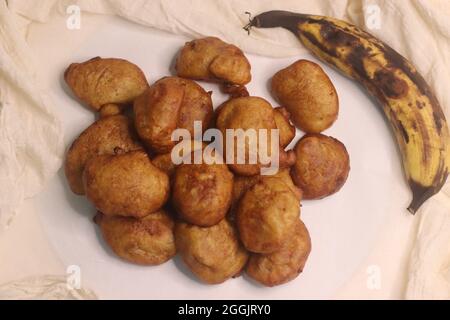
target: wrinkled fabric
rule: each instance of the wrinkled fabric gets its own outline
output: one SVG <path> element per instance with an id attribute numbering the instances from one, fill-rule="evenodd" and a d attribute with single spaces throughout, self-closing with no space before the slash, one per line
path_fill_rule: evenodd
<path id="1" fill-rule="evenodd" d="M 0 300 L 82 300 L 93 300 L 97 299 L 95 293 L 90 290 L 82 288 L 78 288 L 67 281 L 67 276 L 63 276 L 45 275 L 46 276 L 30 277 L 2 285 L 0 285 Z"/>
<path id="2" fill-rule="evenodd" d="M 22 34 L 18 33 L 19 27 L 13 16 L 8 10 L 4 1 L 0 1 L 0 230 L 9 225 L 18 209 L 25 199 L 33 196 L 40 191 L 45 182 L 53 176 L 60 166 L 64 148 L 62 128 L 59 121 L 55 115 L 54 106 L 48 94 L 48 90 L 40 87 L 39 77 L 34 70 L 32 53 L 29 49 Z"/>

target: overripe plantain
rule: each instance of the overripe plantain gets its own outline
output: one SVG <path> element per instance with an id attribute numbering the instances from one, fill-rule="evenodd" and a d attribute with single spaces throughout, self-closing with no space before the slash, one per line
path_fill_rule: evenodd
<path id="1" fill-rule="evenodd" d="M 448 175 L 450 161 L 449 132 L 444 113 L 430 87 L 412 64 L 393 49 L 370 34 L 347 22 L 329 17 L 301 14 L 284 11 L 269 11 L 254 17 L 245 28 L 248 32 L 251 27 L 263 28 L 282 27 L 294 33 L 308 49 L 321 59 L 335 67 L 346 75 L 360 82 L 380 103 L 386 116 L 391 124 L 402 155 L 403 164 L 408 181 L 414 197 L 407 210 L 414 214 L 423 203 L 442 188 Z"/>

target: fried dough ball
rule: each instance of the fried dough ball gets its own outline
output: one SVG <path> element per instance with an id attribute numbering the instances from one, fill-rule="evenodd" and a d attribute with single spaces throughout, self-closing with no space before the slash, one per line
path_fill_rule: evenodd
<path id="1" fill-rule="evenodd" d="M 291 170 L 292 177 L 297 186 L 301 188 L 305 199 L 319 199 L 335 193 L 342 187 L 346 180 L 350 169 L 349 156 L 345 147 L 341 142 L 334 138 L 319 134 L 307 134 L 299 140 L 294 148 L 296 156 L 296 161 Z"/>
<path id="2" fill-rule="evenodd" d="M 275 177 L 264 177 L 248 190 L 239 202 L 236 218 L 240 236 L 243 243 L 247 250 L 258 253 L 271 253 L 280 249 L 284 242 L 291 237 L 295 226 L 295 221 L 299 218 L 300 212 L 300 203 L 298 198 L 287 184 L 282 179 Z"/>
<path id="3" fill-rule="evenodd" d="M 290 174 L 290 169 L 288 168 L 282 168 L 284 169 L 280 169 L 276 175 L 274 175 L 274 177 L 279 178 L 289 187 L 298 200 L 299 202 L 302 198 L 302 190 L 297 187 L 294 183 Z M 266 176 L 262 176 L 263 179 Z"/>
<path id="4" fill-rule="evenodd" d="M 211 284 L 216 284 L 221 283 L 232 277 L 239 275 L 246 263 L 249 255 L 239 241 L 237 233 L 233 226 L 224 218 L 220 223 L 210 227 L 200 227 L 181 222 L 176 224 L 175 231 L 175 237 L 177 250 L 181 255 L 183 260 L 190 270 L 202 281 Z"/>
<path id="5" fill-rule="evenodd" d="M 238 147 L 244 139 L 238 139 L 235 133 L 234 138 L 234 152 L 231 148 L 233 147 L 225 142 L 224 150 L 225 154 L 233 151 L 234 157 L 233 163 L 229 164 L 230 168 L 236 173 L 240 175 L 254 175 L 259 174 L 263 166 L 259 161 L 261 156 L 269 156 L 272 154 L 271 145 L 271 137 L 270 130 L 277 129 L 274 114 L 274 110 L 266 100 L 258 97 L 242 97 L 229 100 L 219 107 L 216 123 L 217 128 L 222 132 L 224 139 L 227 135 L 225 130 L 230 129 L 243 129 L 245 138 L 245 148 Z M 281 148 L 279 148 L 279 166 L 283 167 L 292 165 L 294 161 L 292 152 L 286 152 Z M 267 130 L 267 141 L 260 141 L 259 138 L 260 129 Z M 255 130 L 256 135 L 246 134 L 250 128 Z M 267 150 L 262 150 L 261 145 L 266 145 Z"/>
<path id="6" fill-rule="evenodd" d="M 173 220 L 164 210 L 160 210 L 144 217 L 139 219 L 132 217 L 109 216 L 98 213 L 95 219 L 101 230 L 103 237 L 107 243 L 112 249 L 116 255 L 132 263 L 144 265 L 159 265 L 171 259 L 176 253 L 174 234 L 174 224 Z"/>
<path id="7" fill-rule="evenodd" d="M 233 202 L 238 202 L 247 190 L 263 179 L 269 176 L 257 175 L 252 176 L 235 176 L 234 180 L 233 189 Z M 291 177 L 289 168 L 281 168 L 273 177 L 282 179 L 284 183 L 288 186 L 300 201 L 302 196 L 301 190 L 295 185 Z"/>
<path id="8" fill-rule="evenodd" d="M 250 82 L 251 78 L 251 67 L 249 62 L 241 50 L 237 47 L 231 44 L 226 43 L 215 37 L 205 37 L 207 38 L 197 39 L 186 43 L 178 55 L 175 68 L 178 76 L 198 80 L 212 80 L 239 85 L 244 85 Z"/>
<path id="9" fill-rule="evenodd" d="M 102 118 L 110 116 L 117 115 L 121 114 L 125 106 L 116 104 L 110 103 L 102 106 L 99 112 L 100 114 L 100 118 Z"/>
<path id="10" fill-rule="evenodd" d="M 206 144 L 200 141 L 193 140 L 187 141 L 184 140 L 180 142 L 174 147 L 178 150 L 171 149 L 173 151 L 169 153 L 161 154 L 157 155 L 152 159 L 152 163 L 159 169 L 166 173 L 170 178 L 174 175 L 177 164 L 174 163 L 172 159 L 172 152 L 174 152 L 179 157 L 183 158 L 190 155 L 190 163 L 194 163 L 194 152 L 203 152 L 203 150 L 206 146 Z"/>
<path id="11" fill-rule="evenodd" d="M 112 215 L 129 216 L 140 218 L 156 211 L 162 207 L 167 200 L 169 195 L 169 180 L 167 175 L 152 164 L 147 154 L 143 151 L 133 151 L 131 152 L 115 155 L 104 155 L 92 158 L 87 162 L 83 176 L 85 184 L 86 196 L 93 203 L 97 209 L 106 215 Z"/>
<path id="12" fill-rule="evenodd" d="M 139 97 L 134 101 L 135 121 L 135 126 L 140 137 L 147 146 L 153 151 L 159 154 L 169 152 L 175 144 L 171 139 L 172 132 L 178 128 L 183 128 L 188 130 L 193 137 L 194 133 L 194 121 L 200 121 L 204 130 L 208 129 L 213 113 L 211 95 L 196 83 L 191 80 L 174 77 L 164 77 L 151 86 Z"/>
<path id="13" fill-rule="evenodd" d="M 292 236 L 283 245 L 278 251 L 268 254 L 251 254 L 246 270 L 247 274 L 256 281 L 266 286 L 270 287 L 286 283 L 296 278 L 303 270 L 311 250 L 311 241 L 309 233 L 306 227 L 302 221 L 298 220 L 295 224 L 295 230 Z"/>
<path id="14" fill-rule="evenodd" d="M 221 87 L 221 91 L 226 94 L 230 95 L 230 98 L 234 98 L 245 97 L 249 96 L 249 93 L 246 87 L 242 85 L 224 84 Z"/>
<path id="15" fill-rule="evenodd" d="M 231 214 L 234 215 L 235 211 L 240 200 L 247 190 L 249 189 L 261 180 L 263 176 L 259 175 L 247 176 L 240 176 L 236 175 L 234 178 L 233 189 L 231 210 L 230 211 Z"/>
<path id="16" fill-rule="evenodd" d="M 224 218 L 231 204 L 233 188 L 233 176 L 226 164 L 204 164 L 182 164 L 176 168 L 173 180 L 173 184 L 172 201 L 181 218 L 192 224 L 200 226 L 211 226 L 216 224 Z"/>
<path id="17" fill-rule="evenodd" d="M 137 136 L 134 131 L 131 121 L 126 117 L 122 115 L 118 115 L 100 119 L 83 131 L 77 139 L 72 144 L 67 153 L 65 164 L 65 174 L 71 189 L 74 193 L 81 195 L 85 194 L 82 178 L 82 174 L 87 160 L 95 156 L 109 154 L 114 154 L 114 151 L 117 147 L 126 152 L 141 149 L 141 145 L 136 140 Z"/>
<path id="18" fill-rule="evenodd" d="M 235 212 L 237 209 L 238 204 L 240 200 L 247 190 L 263 179 L 268 176 L 257 175 L 252 176 L 234 176 L 233 190 L 232 203 L 230 212 L 228 216 L 231 220 L 235 220 Z M 272 176 L 274 177 L 282 179 L 284 183 L 288 186 L 297 198 L 299 202 L 302 197 L 301 191 L 294 183 L 291 177 L 289 168 L 284 168 L 277 171 L 279 172 Z"/>
<path id="19" fill-rule="evenodd" d="M 96 57 L 81 63 L 72 63 L 66 70 L 64 74 L 64 78 L 66 82 L 76 96 L 94 110 L 99 111 L 103 105 L 110 104 L 129 104 L 147 89 L 148 84 L 144 74 L 137 65 L 123 59 Z"/>
<path id="20" fill-rule="evenodd" d="M 292 120 L 295 125 L 305 132 L 310 133 L 318 133 L 330 127 L 337 118 L 339 106 L 337 93 L 331 81 L 321 67 L 315 63 L 307 60 L 300 60 L 280 71 L 273 76 L 271 84 L 273 93 L 276 98 L 289 112 Z"/>
<path id="21" fill-rule="evenodd" d="M 280 147 L 284 148 L 294 139 L 296 131 L 295 132 L 295 127 L 291 124 L 289 119 L 290 115 L 286 108 L 282 107 L 278 107 L 274 109 L 274 118 L 276 126 L 279 130 Z"/>
<path id="22" fill-rule="evenodd" d="M 153 165 L 155 166 L 159 169 L 164 172 L 170 177 L 172 177 L 175 172 L 176 165 L 172 162 L 171 155 L 171 153 L 165 153 L 167 154 L 162 154 L 155 156 L 152 160 Z"/>

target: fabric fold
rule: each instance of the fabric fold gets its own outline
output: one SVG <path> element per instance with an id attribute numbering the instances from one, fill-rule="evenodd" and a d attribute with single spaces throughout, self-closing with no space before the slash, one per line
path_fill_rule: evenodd
<path id="1" fill-rule="evenodd" d="M 32 54 L 19 30 L 13 15 L 8 9 L 5 2 L 1 0 L 0 5 L 0 157 L 1 161 L 0 172 L 0 231 L 12 221 L 16 211 L 25 199 L 33 196 L 40 191 L 45 182 L 59 169 L 64 148 L 63 143 L 63 134 L 60 122 L 55 115 L 54 106 L 48 94 L 48 90 L 40 87 L 39 77 L 34 70 Z"/>

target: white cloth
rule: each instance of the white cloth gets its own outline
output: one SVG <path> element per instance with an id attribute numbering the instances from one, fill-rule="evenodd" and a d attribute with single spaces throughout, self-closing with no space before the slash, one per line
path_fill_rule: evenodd
<path id="1" fill-rule="evenodd" d="M 7 300 L 11 299 L 18 300 L 37 300 L 35 299 L 44 300 L 87 300 L 85 299 L 93 300 L 98 298 L 92 291 L 80 288 L 76 288 L 67 283 L 67 276 L 62 276 L 44 275 L 46 276 L 32 277 L 9 283 L 0 286 L 0 300 Z"/>
<path id="2" fill-rule="evenodd" d="M 46 22 L 53 9 L 65 14 L 68 5 L 78 5 L 83 11 L 102 14 L 115 14 L 140 24 L 193 37 L 214 35 L 240 46 L 244 51 L 269 56 L 290 56 L 300 53 L 304 50 L 296 37 L 283 29 L 253 29 L 249 37 L 241 28 L 248 22 L 247 10 L 255 15 L 261 12 L 276 9 L 326 15 L 343 18 L 364 27 L 366 19 L 365 9 L 374 4 L 380 8 L 381 28 L 369 30 L 412 61 L 434 89 L 448 119 L 450 119 L 450 93 L 447 89 L 450 78 L 450 4 L 448 0 L 418 0 L 414 1 L 368 0 L 311 1 L 289 0 L 276 2 L 272 0 L 230 1 L 176 0 L 136 0 L 132 2 L 125 0 L 77 0 L 44 0 L 40 1 L 18 0 L 9 0 L 9 9 L 32 20 Z M 428 201 L 416 216 L 420 222 L 410 263 L 406 297 L 412 299 L 431 298 L 450 299 L 450 274 L 449 270 L 450 248 L 450 190 L 448 182 L 443 192 Z M 21 144 L 40 146 L 38 156 L 11 159 L 11 169 L 1 171 L 0 180 L 6 175 L 12 181 L 22 181 L 10 185 L 21 187 L 10 190 L 23 190 L 6 198 L 4 193 L 0 203 L 0 221 L 10 219 L 11 213 L 23 197 L 33 195 L 57 167 L 59 153 L 54 138 L 54 133 L 58 132 L 57 122 L 51 115 L 51 109 L 44 98 L 32 104 L 21 103 L 17 94 L 17 100 L 9 99 L 10 109 L 23 110 L 29 113 L 35 127 L 40 128 L 53 124 L 52 135 L 42 135 L 39 141 L 34 140 L 36 136 L 23 134 L 26 139 L 9 141 L 10 153 L 0 145 L 1 154 L 17 154 Z M 17 70 L 26 70 L 19 64 L 11 64 L 8 52 L 4 47 L 0 70 L 14 79 Z M 2 33 L 1 46 L 8 48 L 19 43 L 22 48 L 26 46 L 18 35 L 6 38 Z M 38 94 L 29 88 L 34 82 L 29 81 L 24 94 L 33 98 L 46 96 L 40 90 Z M 2 120 L 0 139 L 14 124 Z M 32 175 L 21 180 L 16 177 L 22 177 L 18 168 L 27 168 Z M 12 81 L 11 87 L 23 86 L 22 81 Z M 9 21 L 7 13 L 0 13 L 1 20 Z M 31 80 L 35 78 L 22 75 L 23 80 Z M 25 48 L 20 53 L 25 57 L 27 53 Z"/>
<path id="3" fill-rule="evenodd" d="M 450 205 L 449 196 L 442 193 L 435 196 L 431 204 L 426 206 L 419 216 L 421 220 L 416 238 L 415 245 L 410 261 L 409 279 L 406 292 L 406 298 L 411 299 L 419 299 L 423 298 L 432 299 L 450 299 Z"/>
<path id="4" fill-rule="evenodd" d="M 28 48 L 23 35 L 19 33 L 20 26 L 8 9 L 4 1 L 0 1 L 0 162 L 0 229 L 8 225 L 25 198 L 31 197 L 41 190 L 43 185 L 56 171 L 60 167 L 63 150 L 62 129 L 58 120 L 54 115 L 54 108 L 46 90 L 40 87 L 39 77 L 34 71 L 32 54 Z"/>

